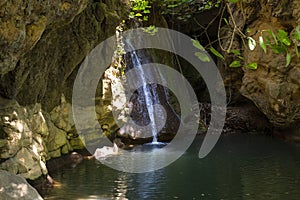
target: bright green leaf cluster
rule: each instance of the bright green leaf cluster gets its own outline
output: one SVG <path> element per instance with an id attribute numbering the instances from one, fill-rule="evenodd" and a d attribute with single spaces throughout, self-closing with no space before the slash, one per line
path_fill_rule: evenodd
<path id="1" fill-rule="evenodd" d="M 293 44 L 287 32 L 281 29 L 279 29 L 276 35 L 271 29 L 266 32 L 269 34 L 264 37 L 262 36 L 259 37 L 259 42 L 260 46 L 266 54 L 267 50 L 268 46 L 274 53 L 279 54 L 286 54 L 286 67 L 289 66 L 290 62 L 291 62 L 292 56 L 291 52 L 289 51 L 289 47 Z M 296 27 L 295 30 L 294 34 L 292 34 L 292 38 L 296 41 L 300 41 L 300 32 L 299 27 Z M 297 57 L 299 57 L 298 48 L 299 47 L 295 44 L 294 44 Z"/>
<path id="2" fill-rule="evenodd" d="M 146 15 L 150 13 L 150 8 L 151 8 L 150 4 L 148 0 L 129 0 L 131 1 L 133 6 L 132 8 L 132 12 L 130 12 L 129 17 L 130 18 L 138 18 L 140 20 L 144 21 L 148 21 L 148 16 Z"/>

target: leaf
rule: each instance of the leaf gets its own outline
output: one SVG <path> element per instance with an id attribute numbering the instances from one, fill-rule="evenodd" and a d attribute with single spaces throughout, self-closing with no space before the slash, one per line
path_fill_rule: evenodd
<path id="1" fill-rule="evenodd" d="M 143 21 L 148 21 L 148 16 L 143 16 Z"/>
<path id="2" fill-rule="evenodd" d="M 244 60 L 244 57 L 242 56 L 237 56 L 239 59 Z"/>
<path id="3" fill-rule="evenodd" d="M 234 55 L 240 56 L 241 54 L 239 50 L 231 50 L 231 53 L 236 54 Z"/>
<path id="4" fill-rule="evenodd" d="M 277 46 L 278 42 L 277 39 L 273 31 L 271 30 L 268 31 L 268 32 L 272 37 L 276 44 Z M 269 42 L 270 42 L 270 41 L 269 40 Z"/>
<path id="5" fill-rule="evenodd" d="M 211 52 L 216 56 L 224 60 L 225 60 L 225 59 L 221 53 L 220 53 L 215 49 L 211 46 L 210 49 Z"/>
<path id="6" fill-rule="evenodd" d="M 266 44 L 265 44 L 262 36 L 259 36 L 259 44 L 262 49 L 263 49 L 264 53 L 267 53 L 267 49 Z"/>
<path id="7" fill-rule="evenodd" d="M 287 52 L 287 48 L 283 45 L 278 46 L 280 45 L 273 45 L 271 46 L 270 46 L 274 53 L 278 53 L 276 54 L 282 53 L 286 53 Z"/>
<path id="8" fill-rule="evenodd" d="M 286 58 L 286 67 L 288 67 L 291 61 L 291 54 L 289 53 L 287 53 Z"/>
<path id="9" fill-rule="evenodd" d="M 141 17 L 143 15 L 140 13 L 136 13 L 135 16 L 137 17 Z"/>
<path id="10" fill-rule="evenodd" d="M 251 51 L 255 49 L 256 45 L 256 41 L 251 37 L 248 37 L 248 46 Z"/>
<path id="11" fill-rule="evenodd" d="M 239 1 L 237 0 L 229 0 L 229 2 L 233 3 L 237 3 Z"/>
<path id="12" fill-rule="evenodd" d="M 200 52 L 195 52 L 195 57 L 196 55 L 199 59 L 200 60 L 204 62 L 210 62 L 210 59 L 208 55 L 204 53 Z"/>
<path id="13" fill-rule="evenodd" d="M 293 35 L 294 39 L 299 40 L 300 40 L 300 32 L 299 27 L 298 25 L 295 29 L 295 31 Z"/>
<path id="14" fill-rule="evenodd" d="M 256 70 L 258 65 L 257 64 L 256 62 L 252 62 L 254 63 L 250 63 L 245 66 L 248 68 L 254 70 Z"/>
<path id="15" fill-rule="evenodd" d="M 291 44 L 291 42 L 288 36 L 287 32 L 281 29 L 279 29 L 278 32 L 277 36 L 280 42 L 281 42 L 287 46 L 290 46 Z"/>
<path id="16" fill-rule="evenodd" d="M 227 19 L 225 18 L 223 18 L 226 24 L 229 25 L 229 23 Z"/>
<path id="17" fill-rule="evenodd" d="M 198 40 L 196 40 L 192 39 L 193 45 L 193 46 L 202 51 L 205 51 L 204 47 L 202 46 Z"/>
<path id="18" fill-rule="evenodd" d="M 299 46 L 295 45 L 295 51 L 297 58 L 299 58 L 299 54 L 298 47 Z"/>
<path id="19" fill-rule="evenodd" d="M 234 60 L 229 66 L 229 67 L 234 68 L 241 67 L 241 64 L 239 60 Z"/>

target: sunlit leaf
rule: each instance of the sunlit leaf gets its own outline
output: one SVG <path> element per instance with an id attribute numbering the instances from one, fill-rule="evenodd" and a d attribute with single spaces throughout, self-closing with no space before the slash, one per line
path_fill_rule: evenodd
<path id="1" fill-rule="evenodd" d="M 251 37 L 248 37 L 248 46 L 251 51 L 255 49 L 256 45 L 256 41 Z"/>
<path id="2" fill-rule="evenodd" d="M 281 29 L 279 29 L 278 32 L 277 36 L 280 42 L 281 42 L 287 46 L 290 46 L 291 44 L 291 42 L 288 36 L 287 32 Z"/>
<path id="3" fill-rule="evenodd" d="M 208 55 L 202 52 L 195 52 L 195 57 L 196 55 L 199 59 L 200 60 L 204 62 L 210 62 L 210 59 Z"/>
<path id="4" fill-rule="evenodd" d="M 289 53 L 287 53 L 286 58 L 286 67 L 289 66 L 289 65 L 291 61 L 291 54 Z"/>
<path id="5" fill-rule="evenodd" d="M 258 65 L 257 64 L 256 62 L 252 62 L 254 63 L 250 63 L 245 66 L 248 68 L 254 70 L 256 70 Z"/>
<path id="6" fill-rule="evenodd" d="M 239 60 L 235 60 L 228 66 L 234 68 L 241 67 L 241 62 Z"/>
<path id="7" fill-rule="evenodd" d="M 216 56 L 219 58 L 223 59 L 224 61 L 225 59 L 222 54 L 217 51 L 217 50 L 212 47 L 210 47 L 210 51 Z"/>
<path id="8" fill-rule="evenodd" d="M 259 44 L 262 49 L 263 49 L 264 53 L 267 53 L 267 49 L 266 44 L 265 44 L 262 36 L 259 36 Z"/>
<path id="9" fill-rule="evenodd" d="M 196 40 L 192 39 L 193 45 L 193 46 L 202 51 L 205 51 L 204 47 L 202 46 L 198 40 Z"/>
<path id="10" fill-rule="evenodd" d="M 237 0 L 229 0 L 229 2 L 233 3 L 237 3 L 239 1 Z"/>
<path id="11" fill-rule="evenodd" d="M 135 16 L 137 17 L 141 17 L 143 15 L 140 13 L 136 13 Z"/>

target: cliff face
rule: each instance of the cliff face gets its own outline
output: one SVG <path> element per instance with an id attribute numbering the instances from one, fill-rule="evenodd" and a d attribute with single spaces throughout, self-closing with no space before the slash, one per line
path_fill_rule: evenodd
<path id="1" fill-rule="evenodd" d="M 34 1 L 15 1 L 5 0 L 0 2 L 0 96 L 0 111 L 1 115 L 0 124 L 0 168 L 7 170 L 15 174 L 22 174 L 25 178 L 34 179 L 46 173 L 45 161 L 52 157 L 57 157 L 74 149 L 84 147 L 74 130 L 70 101 L 72 93 L 73 82 L 76 76 L 76 71 L 82 61 L 89 51 L 102 41 L 114 34 L 117 25 L 128 16 L 129 6 L 127 1 L 101 0 L 97 1 L 87 0 L 65 1 L 60 0 Z"/>
<path id="2" fill-rule="evenodd" d="M 299 134 L 300 110 L 300 86 L 299 59 L 296 55 L 295 48 L 299 48 L 299 43 L 295 42 L 295 46 L 292 45 L 286 49 L 291 53 L 291 63 L 286 67 L 286 53 L 275 53 L 268 45 L 266 54 L 259 46 L 259 36 L 265 37 L 270 29 L 276 35 L 280 29 L 286 31 L 291 41 L 293 41 L 292 35 L 299 24 L 299 1 L 288 0 L 284 1 L 250 0 L 242 3 L 236 3 L 229 6 L 234 20 L 228 20 L 231 25 L 235 24 L 237 28 L 245 33 L 246 37 L 249 36 L 255 39 L 257 46 L 252 50 L 249 49 L 248 45 L 243 42 L 236 32 L 232 45 L 232 49 L 240 50 L 245 60 L 245 65 L 254 62 L 258 63 L 257 70 L 251 70 L 244 66 L 242 71 L 223 66 L 222 70 L 226 81 L 229 79 L 236 91 L 252 101 L 258 107 L 261 112 L 265 114 L 271 123 L 276 127 L 282 130 L 296 130 L 295 135 Z M 226 26 L 222 29 L 223 37 L 231 36 L 233 29 Z M 233 61 L 233 54 L 226 54 L 227 66 Z M 226 39 L 221 43 L 226 50 L 230 45 L 230 40 Z M 284 135 L 289 131 L 282 131 Z"/>
<path id="3" fill-rule="evenodd" d="M 256 62 L 258 63 L 258 70 L 244 70 L 244 75 L 242 83 L 241 92 L 242 94 L 253 101 L 258 107 L 269 119 L 277 127 L 287 128 L 300 123 L 300 64 L 292 45 L 290 49 L 292 57 L 291 64 L 286 66 L 286 54 L 276 54 L 269 48 L 265 54 L 261 48 L 257 48 L 252 51 L 246 48 L 244 52 L 245 58 L 247 63 Z M 272 30 L 275 34 L 280 29 L 287 31 L 292 41 L 293 39 L 292 34 L 295 30 L 296 27 L 300 25 L 299 17 L 300 5 L 298 1 L 280 1 L 274 2 L 258 1 L 257 3 L 261 9 L 256 14 L 254 21 L 250 22 L 247 26 L 251 31 L 249 34 L 253 34 L 253 38 L 257 40 L 264 30 Z"/>
<path id="4" fill-rule="evenodd" d="M 25 105 L 41 102 L 43 107 L 46 111 L 50 111 L 58 104 L 62 92 L 70 94 L 69 86 L 77 73 L 72 73 L 91 49 L 109 36 L 114 34 L 115 28 L 127 12 L 126 5 L 120 1 L 92 1 L 72 1 L 72 3 L 57 1 L 42 1 L 39 3 L 26 2 L 25 8 L 12 4 L 3 5 L 3 10 L 8 10 L 6 15 L 0 24 L 0 26 L 6 26 L 0 31 L 1 39 L 1 53 L 2 57 L 1 68 L 2 77 L 0 86 L 1 96 L 11 99 L 16 99 L 20 104 Z M 15 18 L 20 18 L 18 26 Z M 17 10 L 9 9 L 10 7 L 18 9 Z M 25 9 L 31 9 L 30 12 Z"/>

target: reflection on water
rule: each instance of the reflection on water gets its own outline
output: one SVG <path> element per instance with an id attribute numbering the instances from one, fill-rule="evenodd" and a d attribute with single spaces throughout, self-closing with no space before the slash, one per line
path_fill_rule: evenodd
<path id="1" fill-rule="evenodd" d="M 115 182 L 117 185 L 114 191 L 115 197 L 115 199 L 120 200 L 127 200 L 126 196 L 127 192 L 127 175 L 125 174 L 120 174 L 118 178 Z"/>
<path id="2" fill-rule="evenodd" d="M 223 136 L 214 149 L 206 158 L 200 160 L 197 156 L 202 139 L 198 137 L 190 149 L 179 160 L 167 167 L 154 172 L 134 174 L 119 172 L 109 168 L 94 160 L 89 160 L 85 161 L 73 169 L 68 169 L 52 174 L 55 180 L 61 183 L 61 187 L 57 187 L 45 194 L 45 199 L 116 199 L 120 200 L 159 199 L 231 199 L 235 200 L 244 199 L 263 199 L 299 199 L 300 195 L 300 146 L 283 142 L 268 136 L 254 135 L 234 135 L 230 136 Z"/>

